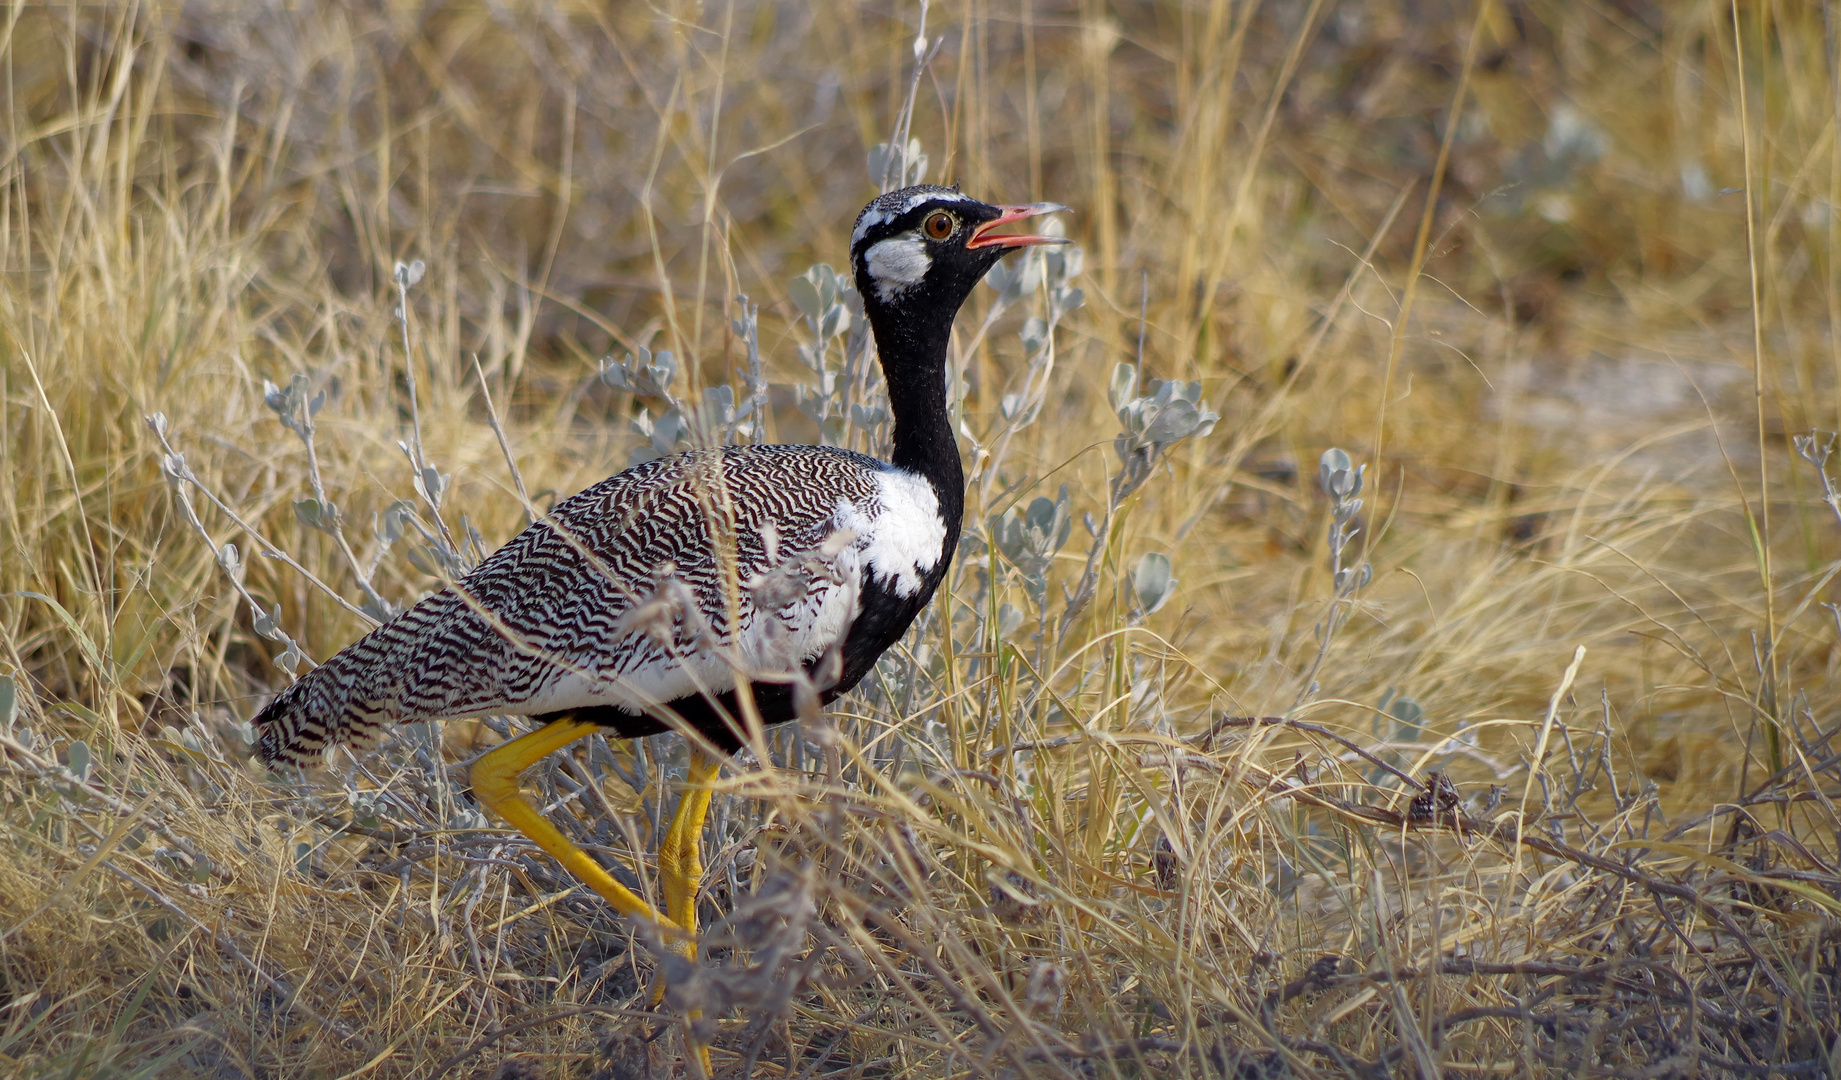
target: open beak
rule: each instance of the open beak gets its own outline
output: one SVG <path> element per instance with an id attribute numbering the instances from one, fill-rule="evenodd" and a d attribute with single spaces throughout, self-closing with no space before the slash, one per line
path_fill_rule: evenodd
<path id="1" fill-rule="evenodd" d="M 1046 244 L 1070 243 L 1067 238 L 1038 235 L 992 235 L 993 230 L 1012 222 L 1049 213 L 1068 212 L 1069 208 L 1059 204 L 1043 202 L 1034 204 L 1001 206 L 1000 216 L 977 227 L 965 246 L 969 249 L 992 247 L 1007 249 Z"/>

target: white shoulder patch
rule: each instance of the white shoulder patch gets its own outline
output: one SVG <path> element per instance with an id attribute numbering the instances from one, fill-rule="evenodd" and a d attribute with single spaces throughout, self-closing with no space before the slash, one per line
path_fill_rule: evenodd
<path id="1" fill-rule="evenodd" d="M 856 531 L 867 575 L 885 582 L 898 596 L 909 597 L 921 590 L 924 576 L 939 564 L 943 551 L 946 530 L 939 511 L 938 498 L 930 482 L 920 475 L 890 468 L 877 474 L 880 508 L 873 518 L 866 515 L 863 508 L 840 498 L 836 525 Z"/>
<path id="2" fill-rule="evenodd" d="M 912 232 L 877 242 L 866 254 L 866 264 L 869 275 L 875 283 L 880 299 L 887 302 L 903 291 L 922 280 L 930 267 L 932 261 L 923 241 Z"/>

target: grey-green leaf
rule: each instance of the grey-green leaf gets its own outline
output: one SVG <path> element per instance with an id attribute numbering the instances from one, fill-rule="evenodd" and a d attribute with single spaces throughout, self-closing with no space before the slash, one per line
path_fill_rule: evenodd
<path id="1" fill-rule="evenodd" d="M 822 309 L 819 293 L 809 274 L 790 279 L 787 284 L 788 292 L 796 307 L 809 319 L 816 319 Z"/>
<path id="2" fill-rule="evenodd" d="M 1126 407 L 1133 399 L 1137 377 L 1135 368 L 1131 364 L 1119 363 L 1115 367 L 1109 386 L 1109 400 L 1114 410 L 1122 414 Z"/>
<path id="3" fill-rule="evenodd" d="M 1144 614 L 1151 614 L 1163 606 L 1174 593 L 1177 582 L 1173 577 L 1171 563 L 1168 557 L 1160 553 L 1150 552 L 1142 556 L 1133 572 L 1133 589 L 1136 596 L 1138 609 Z"/>
<path id="4" fill-rule="evenodd" d="M 1024 613 L 1008 603 L 1001 605 L 997 619 L 997 636 L 999 640 L 1004 640 L 1010 637 L 1020 626 L 1024 620 Z"/>

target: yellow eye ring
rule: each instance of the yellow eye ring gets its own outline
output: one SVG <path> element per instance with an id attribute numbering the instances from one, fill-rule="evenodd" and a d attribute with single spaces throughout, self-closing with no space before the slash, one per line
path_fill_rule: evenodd
<path id="1" fill-rule="evenodd" d="M 955 228 L 956 221 L 951 214 L 944 211 L 937 211 L 928 217 L 923 224 L 923 232 L 929 238 L 937 241 L 944 240 L 951 236 Z"/>

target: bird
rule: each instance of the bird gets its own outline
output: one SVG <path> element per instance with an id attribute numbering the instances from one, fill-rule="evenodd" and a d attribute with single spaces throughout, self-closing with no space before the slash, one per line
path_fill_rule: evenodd
<path id="1" fill-rule="evenodd" d="M 474 796 L 632 920 L 684 955 L 694 958 L 702 828 L 721 761 L 747 743 L 749 715 L 773 726 L 852 690 L 912 624 L 944 580 L 960 539 L 965 477 L 945 395 L 948 346 L 954 318 L 978 282 L 1008 253 L 1063 238 L 997 231 L 1015 222 L 1068 209 L 1056 203 L 986 204 L 952 187 L 918 184 L 878 195 L 856 217 L 849 250 L 853 275 L 884 375 L 894 427 L 887 461 L 833 446 L 745 445 L 703 448 L 638 464 L 563 500 L 458 580 L 405 609 L 284 689 L 254 717 L 259 755 L 268 762 L 312 766 L 337 746 L 375 744 L 396 724 L 498 715 L 528 716 L 541 725 L 484 753 L 469 774 Z M 657 852 L 663 913 L 623 885 L 543 817 L 522 795 L 518 779 L 540 759 L 594 732 L 629 740 L 669 730 L 694 735 L 686 786 Z"/>

